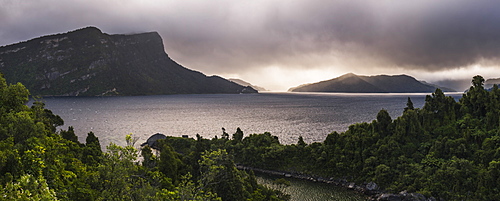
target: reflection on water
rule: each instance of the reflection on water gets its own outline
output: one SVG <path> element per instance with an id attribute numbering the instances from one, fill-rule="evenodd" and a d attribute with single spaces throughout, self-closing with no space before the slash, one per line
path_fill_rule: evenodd
<path id="1" fill-rule="evenodd" d="M 184 95 L 138 96 L 128 97 L 48 97 L 44 98 L 47 108 L 63 118 L 65 122 L 64 129 L 72 125 L 80 141 L 84 141 L 88 132 L 93 131 L 99 138 L 103 147 L 112 142 L 119 145 L 125 145 L 124 136 L 132 132 L 143 141 L 153 134 L 158 132 L 172 136 L 188 135 L 193 138 L 197 133 L 208 139 L 221 135 L 223 126 L 231 135 L 238 126 L 247 134 L 270 132 L 278 137 L 282 143 L 289 144 L 296 143 L 300 135 L 307 143 L 323 141 L 330 132 L 337 131 L 345 131 L 349 125 L 359 122 L 369 122 L 373 120 L 380 109 L 386 109 L 393 118 L 400 116 L 407 102 L 407 97 L 411 97 L 415 107 L 423 106 L 425 94 L 339 94 L 317 93 L 263 93 L 259 94 L 218 94 Z"/>
<path id="2" fill-rule="evenodd" d="M 354 191 L 339 187 L 334 185 L 323 183 L 318 182 L 314 182 L 290 178 L 286 178 L 291 184 L 289 187 L 283 188 L 285 193 L 291 195 L 291 200 L 294 201 L 357 201 L 366 200 L 366 197 Z M 255 173 L 258 183 L 263 184 L 269 187 L 276 189 L 276 185 L 272 185 L 274 180 L 282 177 L 273 176 L 260 173 Z"/>

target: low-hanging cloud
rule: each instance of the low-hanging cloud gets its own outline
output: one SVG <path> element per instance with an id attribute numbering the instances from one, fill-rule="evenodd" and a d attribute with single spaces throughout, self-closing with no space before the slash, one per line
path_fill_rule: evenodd
<path id="1" fill-rule="evenodd" d="M 273 0 L 240 1 L 228 0 L 201 1 L 195 0 L 173 1 L 147 0 L 142 1 L 128 0 L 77 0 L 73 1 L 55 0 L 37 0 L 29 1 L 0 0 L 0 46 L 47 34 L 64 32 L 90 25 L 96 26 L 108 33 L 132 33 L 150 31 L 158 31 L 163 38 L 167 52 L 171 57 L 188 67 L 211 74 L 239 74 L 273 66 L 294 69 L 344 69 L 357 72 L 369 69 L 372 73 L 376 68 L 406 70 L 433 72 L 449 70 L 474 65 L 499 66 L 500 48 L 500 2 L 483 0 L 474 1 L 458 0 L 444 0 L 440 1 L 424 0 L 411 1 L 365 0 L 308 1 L 300 0 L 283 1 Z"/>

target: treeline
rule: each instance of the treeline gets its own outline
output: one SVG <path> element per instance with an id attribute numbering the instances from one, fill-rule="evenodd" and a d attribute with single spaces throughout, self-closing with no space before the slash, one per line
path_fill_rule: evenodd
<path id="1" fill-rule="evenodd" d="M 171 137 L 158 141 L 159 152 L 146 146 L 139 151 L 134 148 L 135 138 L 129 135 L 126 139 L 128 145 L 123 147 L 112 144 L 102 153 L 98 138 L 89 132 L 85 143 L 79 143 L 72 129 L 56 131 L 56 127 L 63 124 L 62 118 L 45 109 L 43 103 L 35 102 L 31 108 L 26 105 L 29 93 L 21 84 L 7 85 L 4 79 L 0 78 L 0 179 L 2 199 L 65 200 L 287 200 L 290 196 L 257 184 L 254 174 L 236 170 L 234 163 L 264 169 L 286 171 L 344 179 L 358 183 L 374 182 L 386 190 L 397 192 L 405 190 L 447 200 L 500 200 L 500 91 L 496 85 L 490 91 L 483 88 L 484 79 L 480 76 L 474 76 L 471 87 L 458 102 L 453 97 L 448 97 L 439 89 L 427 96 L 423 108 L 415 108 L 409 97 L 404 113 L 395 119 L 391 118 L 386 110 L 381 110 L 372 123 L 360 123 L 352 125 L 343 133 L 332 132 L 323 143 L 306 144 L 300 136 L 296 144 L 286 145 L 280 144 L 279 139 L 269 133 L 245 135 L 239 128 L 233 135 L 223 129 L 222 136 L 206 140 L 197 134 L 196 139 Z"/>
<path id="2" fill-rule="evenodd" d="M 423 108 L 415 108 L 409 97 L 402 116 L 392 119 L 386 110 L 381 110 L 372 123 L 359 123 L 349 126 L 348 130 L 342 133 L 334 132 L 328 135 L 324 142 L 307 144 L 300 137 L 297 144 L 283 145 L 279 143 L 278 138 L 268 133 L 257 135 L 253 134 L 245 138 L 239 129 L 233 136 L 229 141 L 227 136 L 212 142 L 212 146 L 224 147 L 230 153 L 235 155 L 235 162 L 258 168 L 313 174 L 328 177 L 340 178 L 359 183 L 366 182 L 374 182 L 383 188 L 396 193 L 404 190 L 420 193 L 428 197 L 442 198 L 448 200 L 500 200 L 500 91 L 496 85 L 490 91 L 483 88 L 484 79 L 480 76 L 475 76 L 469 89 L 457 103 L 453 97 L 448 97 L 439 89 L 427 96 Z"/>
<path id="3" fill-rule="evenodd" d="M 194 147 L 176 152 L 166 142 L 160 143 L 161 152 L 156 154 L 147 146 L 140 151 L 133 147 L 136 140 L 131 134 L 126 137 L 127 146 L 109 145 L 103 153 L 98 137 L 91 132 L 87 134 L 85 143 L 80 143 L 72 128 L 56 131 L 57 127 L 63 125 L 63 120 L 44 107 L 43 102 L 35 101 L 31 107 L 27 106 L 29 94 L 28 90 L 21 84 L 8 85 L 0 73 L 0 200 L 196 200 L 288 200 L 290 196 L 258 184 L 253 173 L 236 170 L 233 157 L 222 148 L 206 146 L 201 143 L 193 143 Z"/>

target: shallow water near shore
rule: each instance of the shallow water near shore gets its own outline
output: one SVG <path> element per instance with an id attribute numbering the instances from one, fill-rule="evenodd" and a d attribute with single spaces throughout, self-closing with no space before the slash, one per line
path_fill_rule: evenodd
<path id="1" fill-rule="evenodd" d="M 281 188 L 273 184 L 273 181 L 282 177 L 277 176 L 273 176 L 261 173 L 255 173 L 258 183 L 263 184 L 267 186 L 272 188 L 281 190 L 285 193 L 291 195 L 291 200 L 294 201 L 355 201 L 367 200 L 367 197 L 361 194 L 354 191 L 333 185 L 319 182 L 314 182 L 305 180 L 290 178 L 285 179 L 290 182 L 290 186 Z"/>

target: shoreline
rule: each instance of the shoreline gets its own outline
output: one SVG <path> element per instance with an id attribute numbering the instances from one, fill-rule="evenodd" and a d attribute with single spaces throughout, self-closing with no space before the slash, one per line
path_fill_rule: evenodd
<path id="1" fill-rule="evenodd" d="M 398 194 L 393 194 L 381 189 L 376 183 L 372 182 L 365 182 L 362 184 L 357 184 L 354 182 L 350 182 L 345 179 L 336 179 L 332 177 L 328 178 L 294 172 L 279 171 L 273 170 L 268 170 L 259 168 L 244 166 L 240 164 L 236 164 L 236 169 L 248 171 L 251 170 L 253 171 L 270 175 L 281 176 L 287 178 L 291 178 L 303 180 L 307 180 L 313 182 L 319 182 L 333 185 L 347 189 L 355 191 L 358 193 L 368 196 L 366 200 L 376 201 L 374 200 L 381 201 L 389 200 L 394 201 L 404 200 L 415 201 L 436 201 L 437 199 L 433 197 L 427 198 L 423 195 L 418 193 L 408 193 L 405 191 L 403 191 Z"/>

